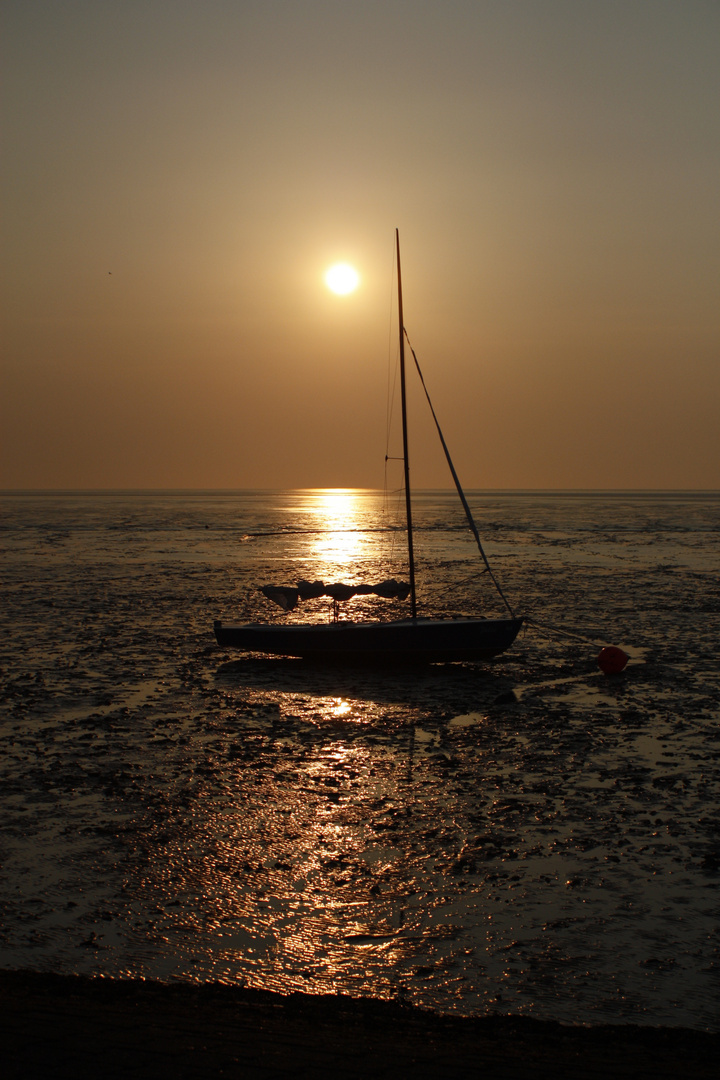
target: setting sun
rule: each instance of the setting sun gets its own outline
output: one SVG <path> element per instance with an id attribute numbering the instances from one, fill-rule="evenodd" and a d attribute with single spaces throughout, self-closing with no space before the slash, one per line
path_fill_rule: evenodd
<path id="1" fill-rule="evenodd" d="M 358 286 L 360 278 L 356 270 L 351 266 L 345 263 L 338 263 L 328 269 L 325 275 L 325 280 L 326 284 L 330 290 L 339 295 L 345 295 L 350 293 L 355 290 Z"/>

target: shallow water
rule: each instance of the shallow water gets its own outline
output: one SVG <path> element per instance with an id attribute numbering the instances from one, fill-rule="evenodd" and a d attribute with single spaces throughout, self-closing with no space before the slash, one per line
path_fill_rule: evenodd
<path id="1" fill-rule="evenodd" d="M 287 492 L 234 494 L 5 496 L 2 500 L 3 579 L 1 856 L 1 966 L 201 981 L 391 997 L 459 1013 L 511 1012 L 582 1023 L 630 1021 L 718 1029 L 720 837 L 720 678 L 718 674 L 720 495 L 473 495 L 470 499 L 494 569 L 517 609 L 544 623 L 627 648 L 632 661 L 620 677 L 600 674 L 594 646 L 531 626 L 508 653 L 489 665 L 439 665 L 420 672 L 327 671 L 293 661 L 242 658 L 218 651 L 212 640 L 212 620 L 288 619 L 256 592 L 258 583 L 294 584 L 299 577 L 353 581 L 404 576 L 396 510 L 369 492 Z M 502 611 L 451 495 L 425 492 L 416 507 L 419 593 L 425 615 Z M 359 596 L 347 607 L 349 617 L 401 616 L 407 607 Z M 290 619 L 329 617 L 323 599 L 292 612 Z"/>

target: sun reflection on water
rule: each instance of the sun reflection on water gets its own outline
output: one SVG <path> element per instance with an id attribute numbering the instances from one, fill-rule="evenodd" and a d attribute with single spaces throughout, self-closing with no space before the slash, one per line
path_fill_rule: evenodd
<path id="1" fill-rule="evenodd" d="M 367 531 L 368 524 L 364 493 L 354 489 L 323 489 L 307 493 L 307 508 L 317 533 L 311 545 L 311 557 L 327 568 L 322 573 L 332 573 L 334 567 L 346 569 L 350 564 L 355 564 L 368 558 L 370 554 L 370 546 Z"/>
<path id="2" fill-rule="evenodd" d="M 330 708 L 330 715 L 336 718 L 341 718 L 348 717 L 352 711 L 352 707 L 349 701 L 342 699 L 337 699 Z"/>

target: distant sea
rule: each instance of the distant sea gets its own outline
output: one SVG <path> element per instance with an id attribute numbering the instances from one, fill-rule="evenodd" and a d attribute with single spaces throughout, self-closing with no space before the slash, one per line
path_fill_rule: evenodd
<path id="1" fill-rule="evenodd" d="M 219 651 L 213 640 L 212 621 L 330 619 L 328 600 L 312 601 L 286 616 L 258 593 L 259 584 L 407 579 L 401 498 L 367 491 L 6 493 L 0 498 L 3 596 L 0 672 L 0 967 L 201 982 L 396 999 L 458 1014 L 512 1013 L 577 1023 L 626 1022 L 720 1030 L 719 885 L 720 881 L 720 492 L 470 492 L 469 498 L 491 564 L 514 609 L 533 620 L 510 651 L 490 664 L 436 665 L 424 670 L 338 670 Z M 503 610 L 452 493 L 422 491 L 414 501 L 421 614 L 498 614 Z M 370 596 L 348 602 L 343 618 L 403 618 L 408 605 Z M 604 677 L 595 661 L 601 644 L 618 644 L 631 656 L 622 675 Z"/>

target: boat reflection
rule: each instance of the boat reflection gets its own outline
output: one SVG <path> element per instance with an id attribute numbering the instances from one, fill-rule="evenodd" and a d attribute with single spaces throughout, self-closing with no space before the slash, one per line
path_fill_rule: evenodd
<path id="1" fill-rule="evenodd" d="M 268 693 L 283 713 L 287 710 L 303 715 L 313 723 L 343 719 L 361 723 L 381 719 L 387 724 L 387 705 L 397 705 L 422 712 L 435 705 L 439 715 L 452 711 L 454 716 L 489 707 L 500 698 L 513 692 L 516 681 L 511 673 L 476 664 L 436 664 L 417 669 L 405 668 L 360 669 L 327 667 L 295 658 L 245 657 L 223 663 L 215 671 L 215 685 L 226 694 L 229 706 L 237 694 L 245 702 L 263 701 Z"/>

